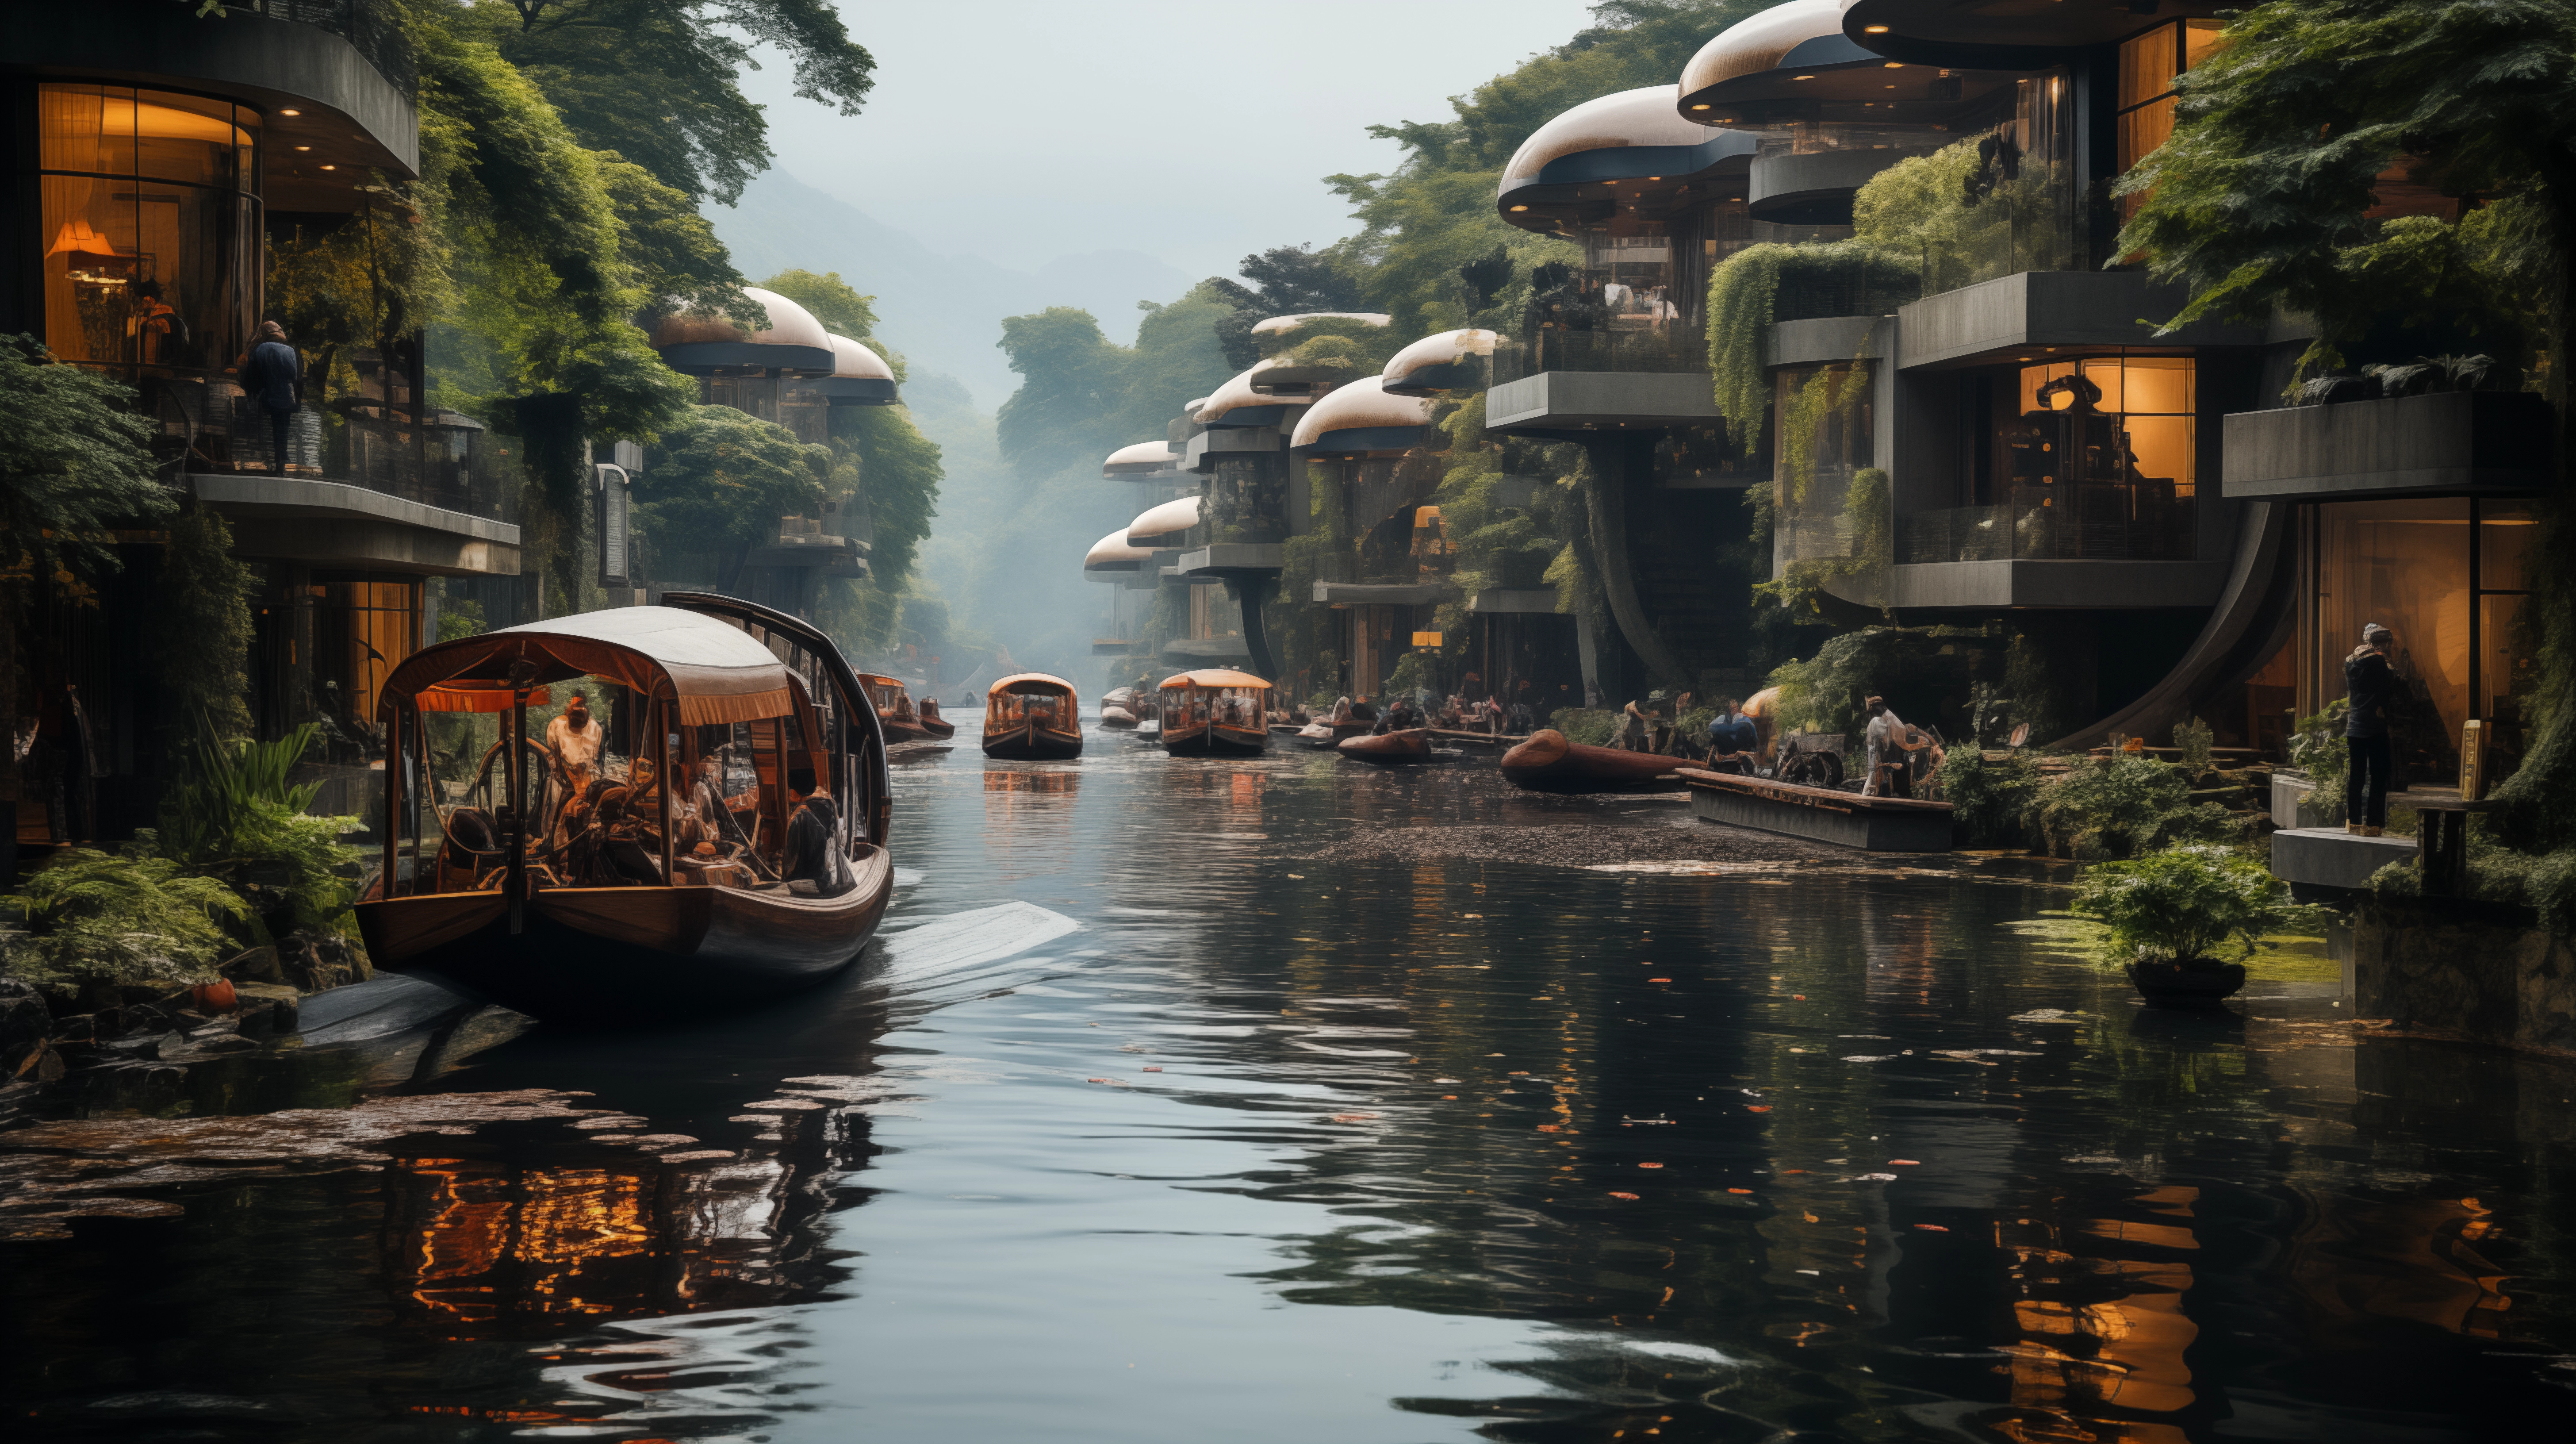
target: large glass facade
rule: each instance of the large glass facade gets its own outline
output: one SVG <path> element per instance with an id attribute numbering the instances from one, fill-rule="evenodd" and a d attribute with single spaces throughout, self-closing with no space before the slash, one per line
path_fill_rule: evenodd
<path id="1" fill-rule="evenodd" d="M 2176 78 L 2216 52 L 2225 23 L 2216 19 L 2187 19 L 2150 29 L 2122 43 L 2119 50 L 2116 136 L 2118 169 L 2123 174 L 2161 146 L 2172 132 L 2177 107 Z M 2132 217 L 2147 197 L 2142 193 L 2122 197 L 2122 220 Z"/>
<path id="2" fill-rule="evenodd" d="M 1704 182 L 1728 193 L 1709 200 L 1673 204 L 1673 198 L 1642 191 L 1636 203 L 1616 202 L 1607 218 L 1574 229 L 1568 237 L 1584 250 L 1580 262 L 1549 262 L 1535 268 L 1520 329 L 1495 356 L 1497 382 L 1546 371 L 1676 372 L 1706 369 L 1702 325 L 1709 274 L 1723 260 L 1765 236 L 1744 210 L 1741 180 Z"/>
<path id="3" fill-rule="evenodd" d="M 253 317 L 260 255 L 259 112 L 223 101 L 116 85 L 46 84 L 37 87 L 41 282 L 46 346 L 62 359 L 113 369 L 131 383 L 148 376 L 204 377 L 231 368 L 245 350 Z"/>
<path id="4" fill-rule="evenodd" d="M 2197 381 L 2191 357 L 2110 356 L 1976 372 L 1968 381 L 1969 404 L 1976 414 L 1966 466 L 1975 506 L 1907 514 L 1899 527 L 1898 559 L 1918 563 L 2007 559 L 2191 560 L 2197 553 Z"/>
<path id="5" fill-rule="evenodd" d="M 1872 564 L 1873 536 L 1884 536 L 1885 518 L 1870 513 L 1886 499 L 1863 494 L 1855 506 L 1853 481 L 1861 471 L 1874 466 L 1874 362 L 1857 360 L 1827 365 L 1780 368 L 1774 375 L 1775 562 L 1781 569 L 1797 563 L 1835 561 Z"/>
<path id="6" fill-rule="evenodd" d="M 2508 775 L 2522 753 L 2526 698 L 2537 653 L 2527 616 L 2524 559 L 2534 529 L 2529 504 L 2518 501 L 2436 498 L 2319 504 L 2303 508 L 2301 544 L 2300 708 L 2312 714 L 2345 694 L 2343 664 L 2367 624 L 2382 624 L 2394 631 L 2396 669 L 2404 685 L 2388 717 L 2398 764 L 2411 781 L 2440 784 L 2456 780 L 2462 723 L 2474 717 L 2488 722 L 2492 776 Z"/>

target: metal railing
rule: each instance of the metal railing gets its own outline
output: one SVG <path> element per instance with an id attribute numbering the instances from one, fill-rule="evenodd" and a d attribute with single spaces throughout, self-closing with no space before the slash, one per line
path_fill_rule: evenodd
<path id="1" fill-rule="evenodd" d="M 1595 329 L 1545 328 L 1497 345 L 1493 360 L 1493 382 L 1499 384 L 1550 371 L 1642 373 L 1705 372 L 1708 368 L 1704 337 L 1698 326 L 1675 319 L 1658 325 L 1624 324 L 1629 318 L 1610 317 Z"/>
<path id="2" fill-rule="evenodd" d="M 2145 488 L 2117 486 L 2078 487 L 2063 507 L 2056 496 L 2035 494 L 2039 488 L 2018 489 L 2014 501 L 1991 505 L 1902 513 L 1897 518 L 1895 555 L 1900 564 L 1929 564 L 1998 560 L 2190 560 L 2196 557 L 2196 499 L 2166 496 Z"/>

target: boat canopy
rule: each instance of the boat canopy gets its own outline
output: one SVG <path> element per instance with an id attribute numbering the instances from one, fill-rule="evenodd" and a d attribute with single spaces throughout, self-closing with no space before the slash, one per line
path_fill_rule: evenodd
<path id="1" fill-rule="evenodd" d="M 1193 494 L 1159 504 L 1136 517 L 1124 536 L 1130 546 L 1148 546 L 1157 538 L 1184 532 L 1198 524 L 1201 518 L 1202 496 Z"/>
<path id="2" fill-rule="evenodd" d="M 1203 669 L 1180 673 L 1166 679 L 1159 685 L 1162 690 L 1189 688 L 1211 689 L 1230 688 L 1250 688 L 1268 690 L 1273 684 L 1257 676 L 1229 669 Z"/>
<path id="3" fill-rule="evenodd" d="M 683 725 L 721 724 L 789 715 L 796 709 L 790 672 L 768 648 L 720 618 L 670 607 L 648 606 L 607 610 L 523 625 L 434 645 L 413 653 L 395 669 L 382 688 L 385 713 L 405 699 L 422 712 L 501 712 L 511 710 L 513 696 L 512 665 L 524 659 L 532 670 L 522 674 L 534 700 L 536 687 L 594 675 L 654 698 L 674 699 Z"/>
<path id="4" fill-rule="evenodd" d="M 987 691 L 988 700 L 1012 693 L 1054 695 L 1072 698 L 1076 695 L 1074 687 L 1063 679 L 1049 674 L 1021 673 L 1003 677 L 991 684 Z"/>

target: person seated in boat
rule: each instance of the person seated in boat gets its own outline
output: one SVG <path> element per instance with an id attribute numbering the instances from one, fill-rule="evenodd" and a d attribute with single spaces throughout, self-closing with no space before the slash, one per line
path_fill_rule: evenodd
<path id="1" fill-rule="evenodd" d="M 593 822 L 599 833 L 595 869 L 600 882 L 611 885 L 661 885 L 664 880 L 656 854 L 644 845 L 643 826 L 633 810 L 635 791 L 630 787 L 617 787 L 604 794 L 596 805 Z"/>
<path id="2" fill-rule="evenodd" d="M 1374 723 L 1380 718 L 1378 710 L 1364 693 L 1353 698 L 1346 720 L 1353 722 Z"/>
<path id="3" fill-rule="evenodd" d="M 934 698 L 925 697 L 920 704 L 918 720 L 927 723 L 939 723 L 944 721 L 940 710 L 940 706 Z"/>
<path id="4" fill-rule="evenodd" d="M 908 692 L 897 691 L 889 714 L 894 720 L 907 723 L 917 722 L 918 718 Z"/>
<path id="5" fill-rule="evenodd" d="M 1373 730 L 1373 735 L 1384 735 L 1392 732 L 1412 729 L 1425 725 L 1421 715 L 1407 695 L 1399 693 L 1389 705 Z"/>
<path id="6" fill-rule="evenodd" d="M 1714 714 L 1706 729 L 1708 752 L 1707 764 L 1713 771 L 1738 775 L 1753 774 L 1760 743 L 1758 729 L 1752 719 L 1739 710 L 1733 697 L 1719 697 Z"/>
<path id="7" fill-rule="evenodd" d="M 593 782 L 605 731 L 590 715 L 585 694 L 574 690 L 565 712 L 547 723 L 543 740 L 551 758 L 547 794 L 550 816 L 559 816 L 566 800 L 582 793 Z M 558 830 L 548 839 L 559 847 L 568 839 Z"/>
<path id="8" fill-rule="evenodd" d="M 857 883 L 837 845 L 838 815 L 833 799 L 809 766 L 790 769 L 788 785 L 792 813 L 782 858 L 782 875 L 793 894 L 836 897 L 853 889 Z"/>

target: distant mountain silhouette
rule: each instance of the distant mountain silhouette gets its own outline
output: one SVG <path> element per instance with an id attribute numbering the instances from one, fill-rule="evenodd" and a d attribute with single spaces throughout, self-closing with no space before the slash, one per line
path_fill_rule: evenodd
<path id="1" fill-rule="evenodd" d="M 1129 250 L 1107 250 L 1052 260 L 1033 272 L 1013 270 L 969 252 L 944 253 L 779 170 L 762 173 L 746 188 L 739 207 L 707 206 L 705 213 L 744 274 L 755 280 L 790 267 L 837 272 L 861 293 L 873 295 L 882 331 L 916 368 L 954 376 L 967 387 L 977 408 L 990 413 L 1018 384 L 997 346 L 1003 318 L 1056 305 L 1090 310 L 1111 340 L 1133 342 L 1139 300 L 1176 300 L 1196 279 L 1149 255 Z M 975 238 L 998 249 L 1009 237 Z"/>

